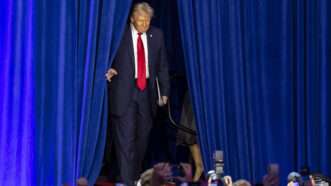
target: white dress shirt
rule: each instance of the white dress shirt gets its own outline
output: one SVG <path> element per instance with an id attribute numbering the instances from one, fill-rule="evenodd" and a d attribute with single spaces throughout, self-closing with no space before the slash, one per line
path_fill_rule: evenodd
<path id="1" fill-rule="evenodd" d="M 135 69 L 135 76 L 136 80 L 138 76 L 138 61 L 137 46 L 138 32 L 135 28 L 134 25 L 131 24 L 132 37 L 134 53 Z M 147 39 L 147 35 L 144 31 L 144 33 L 142 33 L 141 37 L 144 47 L 145 56 L 146 74 L 146 79 L 149 78 L 149 69 L 148 62 L 149 64 L 148 57 L 148 46 Z"/>

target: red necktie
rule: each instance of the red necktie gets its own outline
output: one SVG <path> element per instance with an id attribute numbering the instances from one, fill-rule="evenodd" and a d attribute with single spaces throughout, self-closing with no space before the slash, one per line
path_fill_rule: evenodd
<path id="1" fill-rule="evenodd" d="M 143 91 L 146 87 L 146 72 L 145 57 L 144 46 L 141 37 L 142 33 L 138 33 L 137 46 L 137 52 L 138 70 L 138 74 L 136 84 L 139 90 Z"/>

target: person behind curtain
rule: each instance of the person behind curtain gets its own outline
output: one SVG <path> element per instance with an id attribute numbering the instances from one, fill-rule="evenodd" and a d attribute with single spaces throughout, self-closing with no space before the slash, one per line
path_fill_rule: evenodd
<path id="1" fill-rule="evenodd" d="M 148 3 L 142 2 L 134 5 L 130 17 L 130 22 L 125 31 L 119 47 L 111 67 L 106 73 L 106 77 L 109 82 L 110 122 L 113 131 L 112 135 L 119 167 L 119 175 L 121 180 L 128 186 L 134 185 L 134 181 L 138 180 L 143 160 L 148 142 L 148 138 L 152 125 L 157 106 L 157 102 L 162 105 L 167 103 L 169 91 L 169 80 L 167 60 L 163 34 L 161 30 L 150 25 L 151 18 L 153 17 L 153 9 Z M 156 82 L 158 78 L 160 93 L 160 99 L 158 97 Z"/>
<path id="2" fill-rule="evenodd" d="M 182 145 L 180 144 L 189 146 L 190 151 L 195 165 L 195 171 L 194 176 L 192 181 L 195 182 L 199 181 L 203 171 L 203 166 L 201 154 L 199 145 L 198 145 L 196 136 L 193 135 L 189 133 L 182 131 L 179 130 L 177 134 L 177 144 Z M 188 91 L 186 91 L 183 102 L 180 124 L 195 131 L 196 131 L 196 125 L 193 111 L 191 99 L 190 95 Z"/>

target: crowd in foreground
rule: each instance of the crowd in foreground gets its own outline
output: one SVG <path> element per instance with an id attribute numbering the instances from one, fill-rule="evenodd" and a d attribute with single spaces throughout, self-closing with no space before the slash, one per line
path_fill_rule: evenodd
<path id="1" fill-rule="evenodd" d="M 244 179 L 241 179 L 234 181 L 231 176 L 222 176 L 220 184 L 216 184 L 212 182 L 212 177 L 209 172 L 207 177 L 201 179 L 197 182 L 193 182 L 193 173 L 192 166 L 186 163 L 182 163 L 177 167 L 168 163 L 158 163 L 151 168 L 142 173 L 139 180 L 136 183 L 137 186 L 198 186 L 214 186 L 218 185 L 227 186 L 250 186 L 254 185 L 261 186 L 259 185 L 268 186 L 280 186 L 279 169 L 277 164 L 272 164 L 268 166 L 266 175 L 264 176 L 261 184 L 253 184 L 248 181 Z M 287 186 L 329 186 L 330 179 L 320 174 L 310 174 L 302 173 L 302 175 L 297 172 L 290 172 L 287 178 Z M 79 178 L 77 181 L 77 186 L 89 186 L 87 179 L 83 178 Z M 115 184 L 115 186 L 125 186 L 122 184 Z M 70 186 L 65 184 L 64 186 Z"/>

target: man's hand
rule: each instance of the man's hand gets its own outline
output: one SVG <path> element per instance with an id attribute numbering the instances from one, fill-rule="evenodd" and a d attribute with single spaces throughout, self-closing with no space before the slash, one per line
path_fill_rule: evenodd
<path id="1" fill-rule="evenodd" d="M 115 69 L 111 68 L 110 68 L 105 75 L 107 80 L 107 81 L 111 82 L 112 77 L 116 75 L 118 75 L 118 73 Z"/>
<path id="2" fill-rule="evenodd" d="M 168 97 L 166 96 L 162 96 L 161 99 L 160 98 L 157 102 L 158 106 L 162 107 L 162 106 L 166 105 L 168 101 Z"/>
<path id="3" fill-rule="evenodd" d="M 309 179 L 311 186 L 316 186 L 316 183 L 312 175 L 311 176 L 310 174 Z"/>
<path id="4" fill-rule="evenodd" d="M 168 100 L 168 97 L 166 96 L 162 96 L 162 101 L 164 105 L 166 105 Z"/>
<path id="5" fill-rule="evenodd" d="M 229 176 L 224 176 L 223 180 L 224 178 L 224 182 L 225 186 L 232 186 L 233 185 L 232 180 L 233 179 Z"/>

